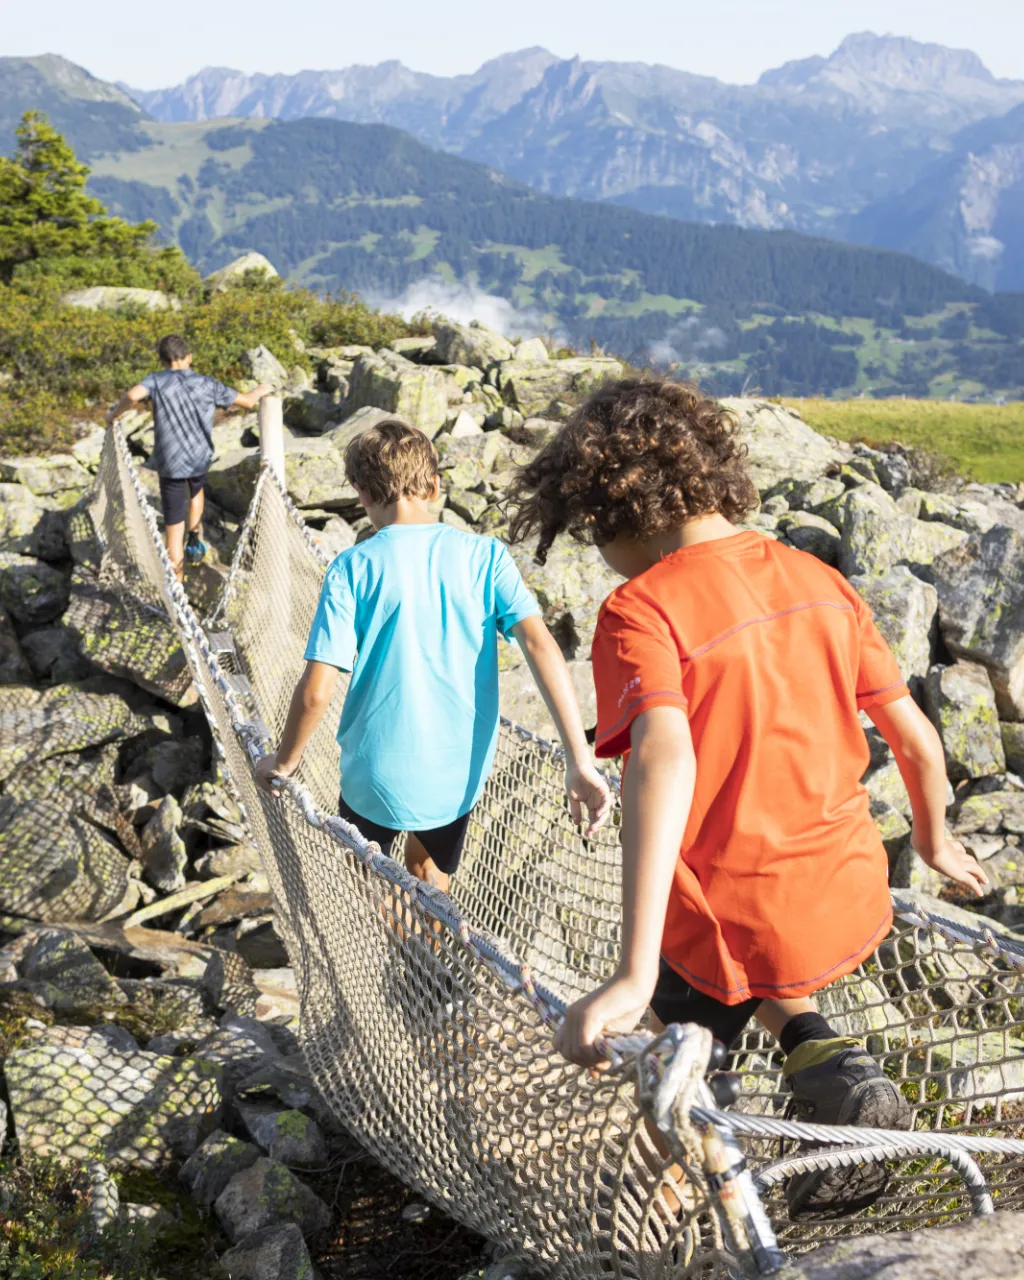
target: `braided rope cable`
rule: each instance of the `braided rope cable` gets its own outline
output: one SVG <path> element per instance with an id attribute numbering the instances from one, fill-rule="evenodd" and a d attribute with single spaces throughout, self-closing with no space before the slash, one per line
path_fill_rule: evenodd
<path id="1" fill-rule="evenodd" d="M 828 1151 L 808 1152 L 781 1159 L 759 1169 L 753 1179 L 757 1191 L 762 1194 L 796 1174 L 855 1167 L 864 1163 L 908 1158 L 920 1153 L 914 1145 L 894 1142 L 870 1143 Z M 931 1154 L 945 1159 L 963 1180 L 970 1196 L 974 1213 L 980 1216 L 994 1215 L 995 1207 L 984 1176 L 976 1163 L 966 1152 L 951 1144 L 936 1143 Z"/>

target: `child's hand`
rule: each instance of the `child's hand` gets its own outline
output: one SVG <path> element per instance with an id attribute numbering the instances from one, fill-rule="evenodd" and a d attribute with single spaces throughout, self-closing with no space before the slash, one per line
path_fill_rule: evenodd
<path id="1" fill-rule="evenodd" d="M 281 789 L 273 785 L 274 779 L 283 779 L 289 777 L 294 770 L 283 768 L 279 763 L 277 752 L 262 757 L 256 764 L 255 769 L 256 780 L 261 790 L 277 799 L 281 797 Z"/>
<path id="2" fill-rule="evenodd" d="M 571 1005 L 555 1037 L 555 1047 L 570 1061 L 585 1067 L 601 1066 L 604 1060 L 593 1042 L 602 1035 L 626 1034 L 633 1030 L 645 1013 L 653 993 L 653 985 L 638 984 L 633 978 L 616 976 L 591 993 Z"/>
<path id="3" fill-rule="evenodd" d="M 971 856 L 960 842 L 945 834 L 934 847 L 929 847 L 925 841 L 919 841 L 916 836 L 912 838 L 912 847 L 928 866 L 980 897 L 984 895 L 984 887 L 989 884 L 988 877 L 976 859 Z"/>
<path id="4" fill-rule="evenodd" d="M 589 838 L 605 823 L 611 811 L 612 799 L 608 785 L 596 768 L 589 760 L 567 762 L 566 771 L 566 787 L 573 823 L 578 826 L 583 820 L 583 810 L 586 809 L 588 821 L 585 834 Z"/>

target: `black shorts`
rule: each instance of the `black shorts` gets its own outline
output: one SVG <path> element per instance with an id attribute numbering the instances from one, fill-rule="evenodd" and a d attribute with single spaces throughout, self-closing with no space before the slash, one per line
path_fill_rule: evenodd
<path id="1" fill-rule="evenodd" d="M 756 1012 L 762 1002 L 761 998 L 753 998 L 736 1005 L 729 1006 L 695 989 L 662 958 L 655 992 L 651 1002 L 652 1009 L 663 1024 L 680 1023 L 692 1023 L 709 1029 L 714 1037 L 728 1048 L 732 1046 Z"/>
<path id="2" fill-rule="evenodd" d="M 454 874 L 459 864 L 472 813 L 468 812 L 447 825 L 433 829 L 411 832 L 421 843 L 439 870 L 449 876 Z M 339 799 L 339 815 L 357 827 L 364 837 L 379 844 L 384 853 L 390 854 L 393 842 L 400 832 L 373 822 L 356 813 L 345 801 L 342 795 Z"/>
<path id="3" fill-rule="evenodd" d="M 205 489 L 207 477 L 205 473 L 188 478 L 159 478 L 160 493 L 165 527 L 185 522 L 187 506 L 190 496 L 195 497 Z"/>

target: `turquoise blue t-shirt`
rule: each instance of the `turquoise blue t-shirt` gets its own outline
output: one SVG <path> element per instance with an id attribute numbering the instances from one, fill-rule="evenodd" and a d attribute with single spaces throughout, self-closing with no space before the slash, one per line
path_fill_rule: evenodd
<path id="1" fill-rule="evenodd" d="M 450 823 L 473 808 L 483 789 L 493 761 L 498 729 L 497 635 L 509 638 L 514 625 L 540 611 L 506 547 L 493 538 L 460 532 L 444 524 L 387 525 L 372 537 L 339 554 L 327 572 L 304 658 L 353 672 L 338 731 L 344 799 L 351 808 L 371 821 L 398 830 L 429 830 Z"/>

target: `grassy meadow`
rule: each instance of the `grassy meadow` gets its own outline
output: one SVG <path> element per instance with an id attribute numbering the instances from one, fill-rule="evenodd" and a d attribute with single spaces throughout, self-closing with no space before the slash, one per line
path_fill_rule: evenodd
<path id="1" fill-rule="evenodd" d="M 798 411 L 812 427 L 823 433 L 846 441 L 861 441 L 874 445 L 894 441 L 949 457 L 959 473 L 981 481 L 1024 481 L 1024 400 L 1005 404 L 968 404 L 942 400 L 884 399 L 854 399 L 842 401 L 816 398 L 796 399 L 784 398 L 782 402 Z"/>

